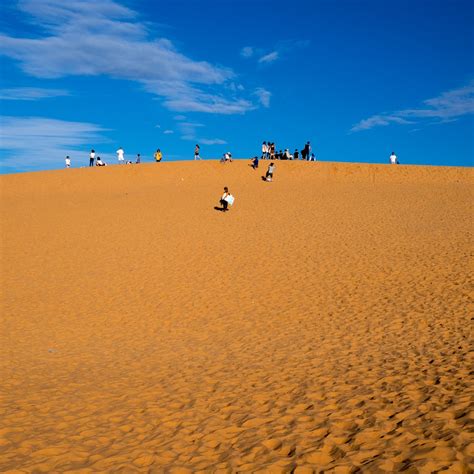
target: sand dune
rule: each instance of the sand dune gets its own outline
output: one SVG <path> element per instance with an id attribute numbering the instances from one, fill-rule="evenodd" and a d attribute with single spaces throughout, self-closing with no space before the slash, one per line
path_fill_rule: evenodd
<path id="1" fill-rule="evenodd" d="M 336 472 L 468 473 L 474 470 L 473 400 L 472 304 L 471 256 L 473 171 L 468 169 L 290 162 L 278 162 L 274 183 L 264 183 L 248 163 L 187 162 L 57 171 L 1 176 L 2 243 L 0 361 L 0 472 Z M 226 214 L 213 210 L 225 184 L 236 197 L 234 208 Z"/>

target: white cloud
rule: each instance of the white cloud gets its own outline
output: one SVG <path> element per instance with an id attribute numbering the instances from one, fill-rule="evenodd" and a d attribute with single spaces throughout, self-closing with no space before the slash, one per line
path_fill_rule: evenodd
<path id="1" fill-rule="evenodd" d="M 204 125 L 200 123 L 193 122 L 187 121 L 180 121 L 176 124 L 178 129 L 181 134 L 181 138 L 184 140 L 195 140 L 196 138 L 198 128 L 204 127 Z"/>
<path id="2" fill-rule="evenodd" d="M 157 124 L 156 126 L 155 124 L 155 128 L 161 128 L 161 125 Z"/>
<path id="3" fill-rule="evenodd" d="M 174 134 L 174 131 L 172 130 L 165 130 L 164 129 L 163 134 Z"/>
<path id="4" fill-rule="evenodd" d="M 249 58 L 253 56 L 254 54 L 254 48 L 250 46 L 249 46 L 242 48 L 240 53 L 242 57 L 247 58 Z"/>
<path id="5" fill-rule="evenodd" d="M 386 126 L 392 123 L 405 124 L 414 123 L 396 116 L 384 115 L 375 115 L 367 119 L 361 121 L 350 130 L 353 132 L 357 131 L 366 130 L 378 126 Z"/>
<path id="6" fill-rule="evenodd" d="M 261 104 L 266 108 L 268 108 L 270 104 L 271 94 L 272 93 L 263 88 L 257 88 L 254 93 L 258 98 Z"/>
<path id="7" fill-rule="evenodd" d="M 186 116 L 182 115 L 177 115 L 173 117 L 175 120 L 180 121 L 186 120 Z"/>
<path id="8" fill-rule="evenodd" d="M 226 144 L 228 143 L 224 140 L 220 139 L 209 139 L 203 138 L 199 140 L 200 142 L 201 143 L 205 145 L 221 145 Z"/>
<path id="9" fill-rule="evenodd" d="M 24 87 L 20 88 L 1 89 L 0 93 L 0 100 L 11 100 L 34 101 L 46 98 L 50 98 L 64 96 L 69 96 L 70 94 L 68 91 L 61 89 L 33 88 L 31 87 Z"/>
<path id="10" fill-rule="evenodd" d="M 97 150 L 97 143 L 105 143 L 109 140 L 101 134 L 105 129 L 96 124 L 79 122 L 72 122 L 39 117 L 18 117 L 6 116 L 2 118 L 0 130 L 0 148 L 2 152 L 1 168 L 6 170 L 11 169 L 21 170 L 57 168 L 62 165 L 65 156 L 70 155 L 73 161 L 73 165 L 77 165 L 79 159 L 86 165 L 89 148 L 93 147 Z"/>
<path id="11" fill-rule="evenodd" d="M 224 140 L 217 138 L 210 139 L 206 138 L 198 137 L 198 130 L 203 128 L 205 126 L 203 124 L 189 121 L 185 122 L 181 121 L 178 121 L 177 126 L 181 134 L 181 139 L 187 141 L 192 141 L 206 145 L 213 145 L 224 144 L 228 143 Z"/>
<path id="12" fill-rule="evenodd" d="M 246 47 L 241 50 L 241 55 L 245 57 L 258 57 L 258 63 L 271 63 L 284 57 L 294 50 L 301 49 L 309 46 L 310 42 L 309 40 L 284 40 L 282 41 L 278 41 L 274 46 L 271 52 L 265 53 L 265 50 L 261 48 L 251 47 Z"/>
<path id="13" fill-rule="evenodd" d="M 461 116 L 474 113 L 474 81 L 471 81 L 468 85 L 457 89 L 442 93 L 440 96 L 423 101 L 424 107 L 412 109 L 406 109 L 387 114 L 377 114 L 361 121 L 352 127 L 350 131 L 354 132 L 371 129 L 377 126 L 385 126 L 394 123 L 403 124 L 418 123 L 426 119 L 436 119 L 443 123 L 455 121 Z"/>
<path id="14" fill-rule="evenodd" d="M 279 53 L 278 51 L 274 51 L 272 52 L 267 54 L 261 57 L 258 61 L 260 63 L 270 63 L 276 61 L 279 57 Z"/>
<path id="15" fill-rule="evenodd" d="M 193 111 L 223 114 L 243 113 L 254 108 L 249 100 L 223 96 L 202 87 L 222 87 L 236 75 L 232 70 L 203 61 L 196 61 L 177 51 L 173 44 L 165 38 L 151 38 L 146 24 L 138 22 L 136 12 L 111 0 L 86 0 L 65 2 L 61 0 L 21 0 L 18 5 L 21 11 L 32 17 L 32 22 L 41 25 L 45 32 L 43 37 L 19 38 L 0 34 L 0 53 L 16 60 L 25 73 L 38 78 L 59 78 L 71 75 L 106 75 L 111 77 L 136 81 L 144 85 L 147 91 L 164 98 L 164 105 L 173 111 Z"/>

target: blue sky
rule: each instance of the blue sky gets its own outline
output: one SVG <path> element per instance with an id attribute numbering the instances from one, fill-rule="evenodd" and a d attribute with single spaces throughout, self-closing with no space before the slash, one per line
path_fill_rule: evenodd
<path id="1" fill-rule="evenodd" d="M 330 161 L 385 162 L 393 149 L 403 164 L 458 165 L 473 166 L 474 61 L 474 3 L 470 0 L 373 0 L 304 0 L 283 1 L 269 0 L 24 0 L 2 2 L 0 25 L 1 169 L 3 173 L 64 167 L 64 155 L 71 155 L 73 167 L 85 166 L 91 147 L 109 163 L 116 163 L 115 152 L 120 145 L 131 160 L 140 152 L 144 161 L 152 161 L 153 152 L 161 147 L 165 160 L 192 159 L 194 144 L 200 142 L 203 158 L 216 158 L 229 149 L 235 157 L 249 157 L 258 154 L 263 140 L 275 141 L 277 148 L 300 148 L 309 139 L 319 160 Z"/>

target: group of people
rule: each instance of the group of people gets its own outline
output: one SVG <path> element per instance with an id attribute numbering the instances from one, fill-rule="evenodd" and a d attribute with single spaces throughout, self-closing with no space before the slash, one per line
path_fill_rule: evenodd
<path id="1" fill-rule="evenodd" d="M 232 162 L 233 161 L 232 156 L 233 155 L 229 152 L 225 152 L 227 153 L 224 153 L 220 161 L 222 163 Z"/>
<path id="2" fill-rule="evenodd" d="M 125 163 L 124 152 L 123 148 L 120 147 L 116 152 L 119 164 L 123 164 Z M 153 156 L 156 163 L 157 162 L 161 162 L 163 157 L 163 155 L 160 149 L 157 149 Z M 141 157 L 140 153 L 138 153 L 135 160 L 135 164 L 140 164 L 141 162 Z M 133 164 L 132 160 L 128 160 L 127 159 L 126 164 Z"/>
<path id="3" fill-rule="evenodd" d="M 305 144 L 301 152 L 297 149 L 292 154 L 288 149 L 276 151 L 275 144 L 274 142 L 268 142 L 264 141 L 262 144 L 262 152 L 261 157 L 262 159 L 279 160 L 297 160 L 299 159 L 309 161 L 316 161 L 316 156 L 310 151 L 312 150 L 311 145 L 309 141 Z"/>
<path id="4" fill-rule="evenodd" d="M 233 195 L 229 191 L 228 187 L 224 187 L 224 192 L 219 201 L 220 206 L 221 205 L 220 209 L 219 207 L 214 208 L 223 212 L 227 212 L 229 210 L 229 206 L 233 205 L 235 199 Z M 274 162 L 271 162 L 268 167 L 268 168 L 264 178 L 262 175 L 262 179 L 267 182 L 273 182 L 273 176 L 276 166 Z M 256 157 L 252 160 L 253 162 L 253 167 L 258 169 L 258 157 Z M 256 167 L 255 164 L 255 160 L 257 160 Z"/>
<path id="5" fill-rule="evenodd" d="M 96 166 L 105 166 L 107 165 L 98 155 L 96 159 L 96 153 L 94 149 L 91 149 L 91 151 L 89 155 L 89 167 Z"/>
<path id="6" fill-rule="evenodd" d="M 317 161 L 313 152 L 309 140 L 300 152 L 297 148 L 292 155 L 288 148 L 283 151 L 276 152 L 274 142 L 268 142 L 264 141 L 262 145 L 262 150 L 261 159 L 278 160 L 296 160 Z M 97 156 L 95 150 L 91 149 L 89 156 L 89 167 L 98 166 L 107 166 L 107 163 Z M 130 160 L 125 161 L 125 152 L 121 146 L 116 152 L 119 164 L 133 164 Z M 222 163 L 232 162 L 233 160 L 231 152 L 225 152 L 220 161 Z M 153 155 L 155 162 L 161 162 L 164 156 L 159 148 Z M 390 164 L 399 164 L 399 160 L 393 150 L 388 160 Z M 201 160 L 199 144 L 196 144 L 194 151 L 194 160 Z M 257 170 L 260 157 L 256 156 L 251 159 L 253 168 Z M 71 168 L 71 159 L 69 155 L 65 157 L 65 164 L 66 168 Z M 135 164 L 141 164 L 141 155 L 138 153 L 135 160 Z M 270 180 L 273 172 L 274 166 L 271 173 Z"/>
<path id="7" fill-rule="evenodd" d="M 91 149 L 89 156 L 89 167 L 100 166 L 107 166 L 107 163 L 98 156 L 96 154 L 95 150 Z M 125 152 L 121 146 L 116 152 L 119 165 L 120 164 L 132 164 L 134 163 L 130 160 L 125 161 Z M 154 158 L 156 162 L 162 162 L 163 155 L 160 149 L 157 149 L 154 154 Z M 71 159 L 69 155 L 65 157 L 65 164 L 66 168 L 71 168 Z M 135 160 L 135 164 L 141 164 L 141 154 L 137 153 Z"/>

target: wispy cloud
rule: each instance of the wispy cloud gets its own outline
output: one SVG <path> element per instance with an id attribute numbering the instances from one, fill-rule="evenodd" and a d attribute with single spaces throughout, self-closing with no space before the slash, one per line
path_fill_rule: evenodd
<path id="1" fill-rule="evenodd" d="M 64 96 L 68 96 L 70 95 L 69 91 L 62 89 L 33 88 L 33 87 L 23 87 L 19 88 L 2 89 L 0 92 L 0 99 L 3 100 L 35 101 L 47 98 L 51 98 Z"/>
<path id="2" fill-rule="evenodd" d="M 169 130 L 165 130 L 164 129 L 163 134 L 174 134 L 174 132 L 175 131 L 171 130 L 167 129 Z"/>
<path id="3" fill-rule="evenodd" d="M 106 75 L 110 77 L 135 81 L 144 85 L 147 91 L 162 97 L 167 108 L 176 111 L 193 111 L 222 114 L 239 114 L 255 108 L 249 100 L 225 94 L 225 84 L 236 75 L 231 69 L 192 59 L 179 52 L 169 39 L 151 37 L 148 25 L 140 23 L 136 12 L 112 0 L 88 0 L 65 2 L 61 0 L 21 0 L 17 7 L 43 28 L 45 35 L 41 37 L 19 38 L 0 34 L 0 53 L 16 60 L 25 73 L 38 78 L 59 78 L 71 75 L 84 75 L 89 76 Z"/>
<path id="4" fill-rule="evenodd" d="M 271 92 L 270 92 L 263 88 L 257 88 L 254 93 L 258 98 L 259 102 L 266 108 L 270 107 Z"/>
<path id="5" fill-rule="evenodd" d="M 402 118 L 395 115 L 375 115 L 361 121 L 351 129 L 352 132 L 356 131 L 367 130 L 374 127 L 379 126 L 386 126 L 392 123 L 403 124 L 407 124 L 414 123 Z"/>
<path id="6" fill-rule="evenodd" d="M 250 46 L 245 46 L 247 47 L 242 48 L 240 52 L 241 56 L 245 58 L 249 58 L 253 56 L 255 51 L 254 52 L 254 48 Z"/>
<path id="7" fill-rule="evenodd" d="M 142 81 L 147 91 L 165 97 L 164 103 L 167 108 L 173 111 L 180 112 L 199 112 L 223 114 L 242 114 L 255 108 L 255 104 L 248 100 L 231 97 L 231 99 L 220 94 L 206 92 L 185 82 L 177 83 L 172 81 L 157 80 L 153 81 Z"/>
<path id="8" fill-rule="evenodd" d="M 425 100 L 422 107 L 411 109 L 405 109 L 387 114 L 378 114 L 362 120 L 351 128 L 350 132 L 356 132 L 373 128 L 379 126 L 386 126 L 393 123 L 404 124 L 422 123 L 428 119 L 434 119 L 441 123 L 450 122 L 456 120 L 461 116 L 474 113 L 474 80 L 467 85 L 457 89 L 445 92 L 437 97 Z"/>
<path id="9" fill-rule="evenodd" d="M 311 43 L 307 40 L 285 40 L 277 42 L 270 52 L 266 51 L 264 49 L 253 47 L 251 47 L 251 54 L 247 56 L 244 55 L 243 52 L 246 48 L 241 49 L 241 55 L 248 57 L 258 57 L 257 63 L 265 65 L 272 63 L 289 55 L 292 51 L 306 47 Z"/>
<path id="10" fill-rule="evenodd" d="M 177 121 L 177 127 L 181 134 L 181 139 L 187 141 L 193 141 L 206 145 L 213 145 L 224 144 L 228 143 L 225 140 L 217 138 L 212 138 L 212 139 L 200 137 L 198 135 L 198 130 L 202 130 L 204 126 L 203 124 L 189 121 Z"/>
<path id="11" fill-rule="evenodd" d="M 224 140 L 220 139 L 210 139 L 202 138 L 204 139 L 200 139 L 200 142 L 205 145 L 221 145 L 226 144 L 228 143 Z"/>
<path id="12" fill-rule="evenodd" d="M 266 54 L 263 56 L 259 58 L 258 62 L 261 63 L 270 63 L 276 61 L 279 57 L 279 52 L 277 51 L 273 51 L 273 52 Z"/>
<path id="13" fill-rule="evenodd" d="M 181 134 L 181 138 L 185 139 L 186 140 L 194 140 L 196 137 L 198 127 L 199 128 L 204 127 L 204 125 L 200 123 L 193 122 L 187 121 L 186 122 L 182 121 L 177 123 L 177 126 Z"/>
<path id="14" fill-rule="evenodd" d="M 17 117 L 7 116 L 2 118 L 0 141 L 0 148 L 2 152 L 1 167 L 7 171 L 11 168 L 23 171 L 34 169 L 41 169 L 56 168 L 62 163 L 65 156 L 70 155 L 74 164 L 76 157 L 82 156 L 85 164 L 87 157 L 87 150 L 99 143 L 106 143 L 108 139 L 103 134 L 106 130 L 100 126 L 92 123 L 72 122 L 39 117 Z"/>

